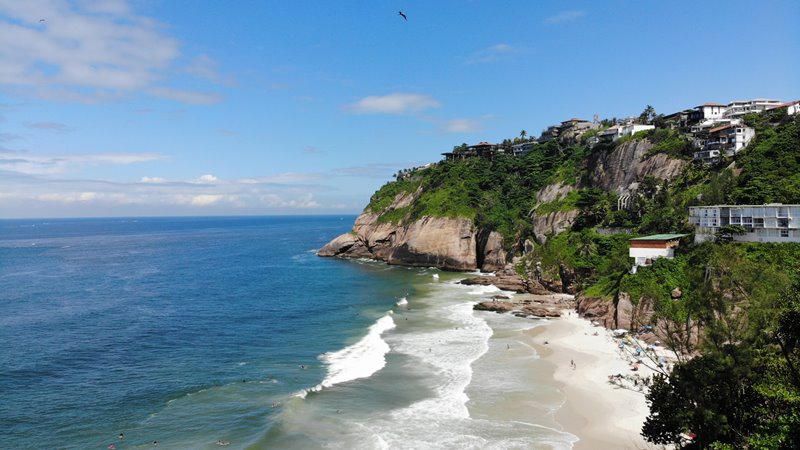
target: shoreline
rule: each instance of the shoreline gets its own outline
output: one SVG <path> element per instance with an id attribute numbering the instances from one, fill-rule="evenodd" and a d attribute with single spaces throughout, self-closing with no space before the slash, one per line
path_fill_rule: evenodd
<path id="1" fill-rule="evenodd" d="M 617 349 L 617 345 L 606 328 L 593 326 L 589 320 L 580 317 L 572 310 L 563 310 L 561 318 L 549 319 L 549 323 L 523 331 L 541 360 L 552 366 L 552 376 L 565 398 L 564 404 L 555 412 L 554 419 L 566 431 L 578 436 L 579 440 L 573 446 L 573 450 L 604 450 L 639 449 L 653 447 L 640 436 L 641 428 L 649 412 L 644 394 L 609 383 L 608 376 L 612 374 L 633 374 L 628 362 Z M 637 372 L 643 376 L 650 376 L 652 372 L 643 367 Z M 575 368 L 571 368 L 571 361 L 575 362 Z"/>

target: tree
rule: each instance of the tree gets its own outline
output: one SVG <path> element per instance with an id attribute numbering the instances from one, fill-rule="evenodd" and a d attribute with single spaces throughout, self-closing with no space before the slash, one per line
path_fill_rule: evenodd
<path id="1" fill-rule="evenodd" d="M 719 228 L 715 235 L 715 240 L 718 242 L 731 242 L 734 240 L 734 236 L 742 235 L 746 233 L 746 229 L 740 225 L 727 225 Z"/>
<path id="2" fill-rule="evenodd" d="M 657 116 L 655 109 L 652 105 L 647 105 L 643 112 L 639 116 L 638 121 L 643 124 L 652 124 Z"/>
<path id="3" fill-rule="evenodd" d="M 520 138 L 524 141 L 526 139 L 527 135 L 526 129 L 525 131 L 524 129 L 520 131 Z"/>

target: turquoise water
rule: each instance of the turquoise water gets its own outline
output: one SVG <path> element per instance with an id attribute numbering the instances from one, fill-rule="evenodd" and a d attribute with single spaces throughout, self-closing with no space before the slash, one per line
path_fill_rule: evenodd
<path id="1" fill-rule="evenodd" d="M 354 217 L 266 217 L 258 218 L 175 218 L 0 221 L 0 424 L 0 448 L 33 448 L 105 449 L 112 441 L 118 449 L 166 448 L 183 449 L 215 449 L 220 439 L 236 449 L 383 448 L 569 448 L 575 437 L 561 432 L 546 417 L 562 400 L 549 389 L 531 382 L 523 370 L 499 370 L 491 345 L 506 345 L 492 335 L 511 335 L 520 324 L 474 314 L 470 305 L 487 292 L 451 282 L 461 276 L 430 269 L 391 267 L 377 262 L 319 258 L 313 253 L 327 241 L 350 228 Z M 527 396 L 532 406 L 531 421 L 501 420 L 482 412 L 478 418 L 469 410 L 491 411 L 491 396 L 472 378 L 503 375 L 505 384 Z"/>

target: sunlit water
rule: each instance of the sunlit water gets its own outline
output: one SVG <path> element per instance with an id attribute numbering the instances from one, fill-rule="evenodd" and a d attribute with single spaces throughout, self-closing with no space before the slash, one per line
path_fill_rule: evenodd
<path id="1" fill-rule="evenodd" d="M 536 358 L 533 349 L 503 352 L 532 321 L 473 312 L 471 304 L 489 294 L 488 289 L 454 284 L 460 276 L 435 270 L 391 267 L 381 263 L 318 258 L 313 251 L 351 226 L 353 217 L 268 217 L 260 218 L 216 218 L 33 220 L 0 221 L 0 424 L 0 449 L 57 448 L 104 449 L 113 442 L 117 449 L 153 448 L 212 449 L 220 440 L 237 449 L 384 448 L 569 448 L 575 437 L 559 431 L 551 416 L 563 400 L 556 388 L 538 383 L 530 369 Z M 512 414 L 502 401 L 510 395 L 526 408 Z"/>

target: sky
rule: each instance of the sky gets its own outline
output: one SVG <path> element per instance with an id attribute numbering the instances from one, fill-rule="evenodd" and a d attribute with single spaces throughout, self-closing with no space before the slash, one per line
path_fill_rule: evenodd
<path id="1" fill-rule="evenodd" d="M 441 154 L 462 143 L 498 142 L 521 134 L 538 135 L 545 127 L 573 117 L 592 119 L 638 115 L 647 104 L 666 114 L 704 103 L 756 98 L 800 100 L 800 3 L 795 0 L 746 1 L 546 0 L 295 0 L 291 1 L 219 0 L 0 0 L 0 218 L 313 214 L 353 214 L 361 211 L 373 193 L 399 170 L 441 160 Z"/>

